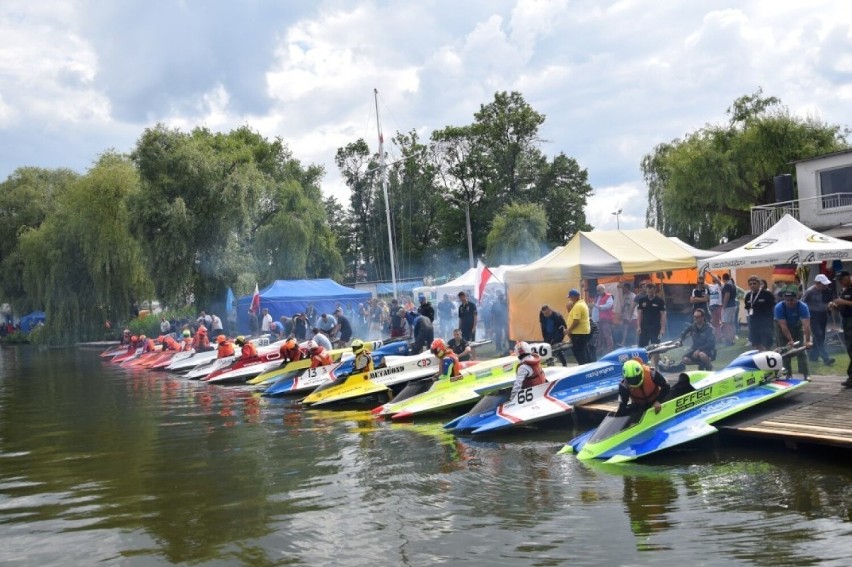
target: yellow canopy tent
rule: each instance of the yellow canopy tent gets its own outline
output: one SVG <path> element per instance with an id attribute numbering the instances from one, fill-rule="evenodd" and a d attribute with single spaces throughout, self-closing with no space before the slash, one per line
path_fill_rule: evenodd
<path id="1" fill-rule="evenodd" d="M 698 257 L 709 258 L 716 253 L 698 250 L 666 237 L 653 228 L 632 230 L 579 232 L 563 248 L 523 267 L 507 271 L 503 277 L 507 287 L 509 310 L 509 335 L 514 340 L 541 340 L 539 313 L 542 305 L 547 304 L 566 315 L 565 308 L 567 292 L 572 288 L 580 288 L 582 279 L 631 274 L 662 272 L 696 267 Z"/>

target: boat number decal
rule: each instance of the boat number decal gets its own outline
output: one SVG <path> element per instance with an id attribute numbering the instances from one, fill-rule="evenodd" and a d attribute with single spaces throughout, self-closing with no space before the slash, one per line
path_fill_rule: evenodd
<path id="1" fill-rule="evenodd" d="M 681 396 L 677 398 L 676 403 L 675 413 L 679 413 L 693 407 L 698 403 L 702 402 L 709 398 L 712 391 L 712 386 L 709 386 L 702 389 L 689 393 L 691 394 Z"/>
<path id="2" fill-rule="evenodd" d="M 308 377 L 313 378 L 317 377 L 318 373 L 316 368 L 309 368 L 311 369 L 307 369 L 307 373 Z"/>
<path id="3" fill-rule="evenodd" d="M 256 346 L 268 346 L 270 343 L 268 338 L 258 338 L 260 339 L 256 339 Z"/>
<path id="4" fill-rule="evenodd" d="M 551 349 L 549 344 L 538 344 L 531 347 L 531 350 L 536 354 L 543 358 L 549 358 L 551 355 Z"/>
<path id="5" fill-rule="evenodd" d="M 783 359 L 779 353 L 769 352 L 762 356 L 754 356 L 754 364 L 761 370 L 776 370 L 781 368 Z"/>
<path id="6" fill-rule="evenodd" d="M 432 365 L 432 361 L 431 357 L 426 359 L 422 359 L 417 362 L 417 366 L 422 368 L 423 367 L 427 367 Z"/>
<path id="7" fill-rule="evenodd" d="M 528 388 L 522 390 L 518 392 L 517 397 L 517 403 L 520 404 L 533 401 L 533 393 L 532 388 Z"/>

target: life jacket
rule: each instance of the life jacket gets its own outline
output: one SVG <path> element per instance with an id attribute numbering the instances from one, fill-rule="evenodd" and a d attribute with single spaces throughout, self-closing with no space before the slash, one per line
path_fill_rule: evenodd
<path id="1" fill-rule="evenodd" d="M 331 358 L 325 349 L 321 348 L 319 351 L 311 356 L 311 368 L 316 368 L 322 366 L 330 365 L 332 362 Z"/>
<path id="2" fill-rule="evenodd" d="M 183 344 L 182 350 L 186 352 L 192 350 L 194 345 L 194 340 L 190 337 L 186 337 L 182 340 Z"/>
<path id="3" fill-rule="evenodd" d="M 441 366 L 442 372 L 440 378 L 450 378 L 454 376 L 458 376 L 461 372 L 460 362 L 457 355 L 450 350 L 447 350 L 441 360 Z"/>
<path id="4" fill-rule="evenodd" d="M 279 351 L 281 355 L 286 361 L 293 362 L 298 361 L 304 358 L 304 354 L 301 349 L 297 346 L 293 350 L 288 349 L 283 344 Z"/>
<path id="5" fill-rule="evenodd" d="M 218 351 L 217 358 L 223 358 L 227 357 L 234 356 L 235 353 L 234 344 L 227 340 L 221 343 L 218 347 Z"/>
<path id="6" fill-rule="evenodd" d="M 532 375 L 525 378 L 522 384 L 522 388 L 528 388 L 547 382 L 546 377 L 541 366 L 541 358 L 537 355 L 533 354 L 525 357 L 521 364 L 528 366 L 533 371 Z"/>
<path id="7" fill-rule="evenodd" d="M 253 357 L 258 355 L 257 349 L 253 343 L 247 341 L 243 345 L 241 349 L 241 357 L 246 358 Z"/>
<path id="8" fill-rule="evenodd" d="M 629 394 L 632 404 L 644 407 L 648 407 L 656 401 L 660 392 L 660 388 L 653 380 L 651 369 L 647 366 L 643 364 L 643 379 L 640 387 L 631 387 L 625 382 L 628 387 Z"/>
<path id="9" fill-rule="evenodd" d="M 206 333 L 197 333 L 193 339 L 193 347 L 196 351 L 205 350 L 209 350 L 210 344 L 209 339 Z"/>
<path id="10" fill-rule="evenodd" d="M 614 319 L 614 309 L 603 311 L 598 309 L 599 320 L 612 322 Z M 596 303 L 599 307 L 606 304 L 612 296 L 608 293 L 604 293 L 603 295 L 596 298 Z"/>
<path id="11" fill-rule="evenodd" d="M 143 347 L 143 352 L 146 353 L 155 352 L 155 345 L 153 339 L 147 338 L 139 345 Z"/>
<path id="12" fill-rule="evenodd" d="M 163 341 L 164 349 L 170 351 L 179 351 L 181 347 L 178 343 L 174 338 L 170 336 L 166 336 Z"/>
<path id="13" fill-rule="evenodd" d="M 359 373 L 363 373 L 372 371 L 375 367 L 374 362 L 372 357 L 369 352 L 365 352 L 360 354 L 355 357 L 354 366 L 355 372 Z"/>

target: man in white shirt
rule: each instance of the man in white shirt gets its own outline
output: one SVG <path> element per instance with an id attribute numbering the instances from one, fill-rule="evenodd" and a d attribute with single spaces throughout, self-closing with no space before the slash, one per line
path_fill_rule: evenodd
<path id="1" fill-rule="evenodd" d="M 263 308 L 262 311 L 263 314 L 261 328 L 261 332 L 267 333 L 270 332 L 273 319 L 269 312 L 267 308 Z"/>

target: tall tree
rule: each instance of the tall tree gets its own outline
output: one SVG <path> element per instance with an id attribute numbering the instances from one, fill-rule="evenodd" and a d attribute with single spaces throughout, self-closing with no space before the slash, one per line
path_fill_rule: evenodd
<path id="1" fill-rule="evenodd" d="M 0 296 L 18 310 L 24 312 L 43 307 L 28 294 L 23 284 L 24 259 L 19 248 L 21 235 L 31 229 L 38 229 L 41 225 L 54 211 L 58 200 L 79 178 L 78 174 L 68 169 L 58 169 L 52 170 L 27 167 L 17 169 L 9 178 L 0 185 Z"/>
<path id="2" fill-rule="evenodd" d="M 105 153 L 90 171 L 58 197 L 54 210 L 37 229 L 28 229 L 21 237 L 21 252 L 25 259 L 23 274 L 24 285 L 34 299 L 44 305 L 48 323 L 45 330 L 47 342 L 63 343 L 100 336 L 105 320 L 117 322 L 129 319 L 132 300 L 151 294 L 152 288 L 142 265 L 140 247 L 130 234 L 127 202 L 139 189 L 139 180 L 135 167 L 126 157 L 113 153 Z"/>
<path id="3" fill-rule="evenodd" d="M 760 89 L 756 93 L 738 98 L 728 109 L 729 123 L 722 125 L 710 125 L 669 143 L 661 144 L 643 158 L 641 166 L 649 189 L 647 223 L 667 234 L 679 237 L 700 247 L 709 247 L 718 243 L 721 237 L 735 238 L 750 233 L 750 207 L 774 202 L 774 176 L 783 173 L 796 174 L 793 162 L 848 148 L 844 137 L 847 133 L 838 126 L 826 124 L 814 118 L 793 117 L 776 97 L 764 97 Z"/>

